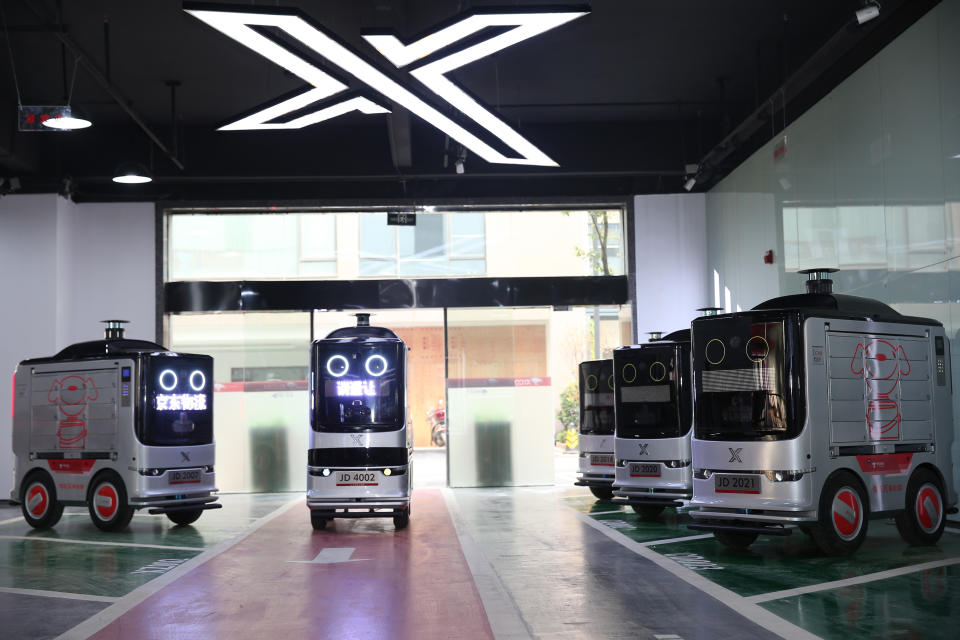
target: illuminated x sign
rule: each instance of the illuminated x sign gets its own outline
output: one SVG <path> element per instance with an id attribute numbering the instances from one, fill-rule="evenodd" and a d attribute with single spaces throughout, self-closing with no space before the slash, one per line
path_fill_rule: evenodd
<path id="1" fill-rule="evenodd" d="M 450 80 L 447 74 L 461 67 L 584 15 L 587 9 L 545 11 L 486 13 L 471 15 L 408 44 L 391 35 L 366 35 L 364 39 L 399 69 L 420 61 L 408 73 L 450 106 L 501 141 L 520 157 L 506 156 L 366 61 L 323 29 L 291 10 L 252 11 L 246 8 L 220 8 L 215 5 L 184 3 L 187 12 L 308 82 L 313 88 L 225 126 L 220 130 L 297 129 L 353 111 L 369 114 L 390 112 L 386 108 L 365 97 L 350 95 L 284 122 L 274 122 L 283 116 L 298 112 L 347 90 L 348 86 L 289 48 L 276 35 L 279 31 L 390 100 L 430 123 L 490 163 L 552 166 L 556 163 Z M 441 50 L 448 52 L 434 59 L 429 58 Z"/>

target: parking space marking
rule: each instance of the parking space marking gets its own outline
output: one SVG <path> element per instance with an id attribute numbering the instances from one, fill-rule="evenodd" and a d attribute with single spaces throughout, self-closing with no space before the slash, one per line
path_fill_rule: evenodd
<path id="1" fill-rule="evenodd" d="M 758 603 L 806 594 L 851 586 L 891 578 L 927 570 L 956 564 L 960 564 L 960 558 L 952 558 L 947 560 L 935 561 L 867 574 L 851 578 L 822 583 L 801 587 L 751 596 L 745 598 L 748 602 Z"/>
<path id="2" fill-rule="evenodd" d="M 148 598 L 185 574 L 231 548 L 271 521 L 298 504 L 305 505 L 304 496 L 300 493 L 297 497 L 278 507 L 268 514 L 262 517 L 240 534 L 224 540 L 158 577 L 138 587 L 103 610 L 60 635 L 56 640 L 85 640 Z"/>
<path id="3" fill-rule="evenodd" d="M 37 596 L 68 599 L 101 602 L 112 603 L 120 600 L 117 597 L 103 596 L 64 592 L 46 590 L 0 587 L 0 592 L 21 595 Z"/>
<path id="4" fill-rule="evenodd" d="M 655 540 L 639 543 L 644 546 L 648 546 L 690 541 L 699 539 L 712 538 L 714 534 L 700 534 L 668 539 Z"/>
<path id="5" fill-rule="evenodd" d="M 108 541 L 94 541 L 38 536 L 30 536 L 0 535 L 0 539 L 42 541 L 50 542 L 76 544 L 145 548 L 168 550 L 204 551 L 204 547 L 193 547 L 166 545 L 146 544 Z"/>
<path id="6" fill-rule="evenodd" d="M 592 516 L 603 515 L 628 513 L 622 509 L 616 509 L 618 510 L 602 511 L 590 512 L 587 514 Z"/>
<path id="7" fill-rule="evenodd" d="M 730 590 L 715 583 L 640 543 L 636 542 L 624 534 L 597 521 L 573 508 L 568 506 L 581 521 L 618 543 L 657 565 L 694 587 L 713 597 L 754 623 L 785 638 L 796 640 L 820 640 L 819 636 L 815 635 L 767 610 Z"/>
<path id="8" fill-rule="evenodd" d="M 16 516 L 18 517 L 11 518 L 4 520 L 0 521 L 0 525 L 3 525 L 23 520 L 23 516 Z"/>

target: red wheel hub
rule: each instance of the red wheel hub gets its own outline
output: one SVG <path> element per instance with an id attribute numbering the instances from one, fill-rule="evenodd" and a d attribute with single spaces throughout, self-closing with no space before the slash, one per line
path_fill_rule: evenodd
<path id="1" fill-rule="evenodd" d="M 28 490 L 26 497 L 26 502 L 27 510 L 36 518 L 41 518 L 45 513 L 49 505 L 49 498 L 47 490 L 43 485 L 38 483 L 31 486 Z"/>
<path id="2" fill-rule="evenodd" d="M 834 526 L 838 534 L 845 539 L 855 538 L 860 529 L 862 517 L 862 509 L 858 495 L 852 490 L 848 488 L 843 488 L 835 495 L 832 506 L 832 517 Z"/>
<path id="3" fill-rule="evenodd" d="M 924 484 L 918 493 L 915 505 L 917 520 L 920 525 L 926 532 L 930 533 L 936 531 L 940 524 L 942 511 L 941 498 L 938 490 L 930 484 Z"/>
<path id="4" fill-rule="evenodd" d="M 118 507 L 118 497 L 116 489 L 112 484 L 104 483 L 97 488 L 94 497 L 94 506 L 99 516 L 104 520 L 109 520 L 116 514 Z"/>

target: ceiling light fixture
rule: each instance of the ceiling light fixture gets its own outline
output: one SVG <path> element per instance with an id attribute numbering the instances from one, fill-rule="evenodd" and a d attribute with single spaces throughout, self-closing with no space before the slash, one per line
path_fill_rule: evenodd
<path id="1" fill-rule="evenodd" d="M 113 182 L 123 184 L 140 184 L 152 182 L 152 177 L 147 169 L 138 163 L 124 163 L 119 165 L 112 180 Z"/>
<path id="2" fill-rule="evenodd" d="M 683 186 L 684 190 L 688 191 L 688 192 L 692 190 L 695 185 L 697 181 L 695 177 L 691 176 L 685 182 Z"/>
<path id="3" fill-rule="evenodd" d="M 78 56 L 75 60 L 74 69 L 66 104 L 57 115 L 42 122 L 43 126 L 54 129 L 64 131 L 83 129 L 91 126 L 92 122 L 73 110 L 71 106 L 73 94 L 80 60 Z"/>
<path id="4" fill-rule="evenodd" d="M 285 123 L 270 123 L 274 119 L 347 90 L 348 86 L 287 48 L 278 44 L 252 27 L 277 29 L 314 51 L 327 61 L 439 129 L 490 163 L 544 166 L 558 166 L 554 161 L 447 78 L 444 74 L 585 15 L 587 10 L 577 9 L 516 13 L 479 13 L 468 16 L 447 27 L 405 45 L 394 35 L 368 35 L 364 38 L 399 69 L 489 28 L 514 27 L 505 31 L 495 30 L 493 35 L 412 70 L 410 74 L 450 106 L 494 136 L 521 157 L 506 156 L 342 44 L 320 26 L 311 23 L 294 11 L 238 11 L 185 2 L 185 11 L 313 85 L 313 89 L 225 126 L 220 130 L 278 129 L 296 129 L 354 110 L 366 113 L 383 113 L 389 110 L 366 98 L 353 97 Z"/>
<path id="5" fill-rule="evenodd" d="M 74 110 L 69 106 L 64 106 L 60 115 L 46 119 L 42 123 L 43 126 L 64 131 L 88 128 L 92 125 L 91 121 L 82 117 Z"/>
<path id="6" fill-rule="evenodd" d="M 880 13 L 880 3 L 872 0 L 865 3 L 863 7 L 855 12 L 856 19 L 858 24 L 862 25 L 878 17 Z"/>

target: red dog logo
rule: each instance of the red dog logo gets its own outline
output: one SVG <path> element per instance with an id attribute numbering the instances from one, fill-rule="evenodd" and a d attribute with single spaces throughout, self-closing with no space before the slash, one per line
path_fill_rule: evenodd
<path id="1" fill-rule="evenodd" d="M 58 425 L 58 431 L 59 449 L 84 449 L 87 433 L 85 420 L 81 416 L 85 410 L 89 401 L 98 399 L 98 391 L 92 379 L 75 376 L 68 376 L 62 379 L 54 381 L 48 394 L 48 401 L 58 405 L 59 409 L 63 416 Z"/>
<path id="2" fill-rule="evenodd" d="M 909 376 L 911 368 L 902 346 L 896 346 L 885 340 L 873 340 L 865 344 L 858 344 L 851 362 L 851 371 L 855 374 L 863 376 L 867 392 L 867 403 L 866 422 L 870 440 L 899 439 L 902 418 L 896 393 L 901 377 Z"/>

